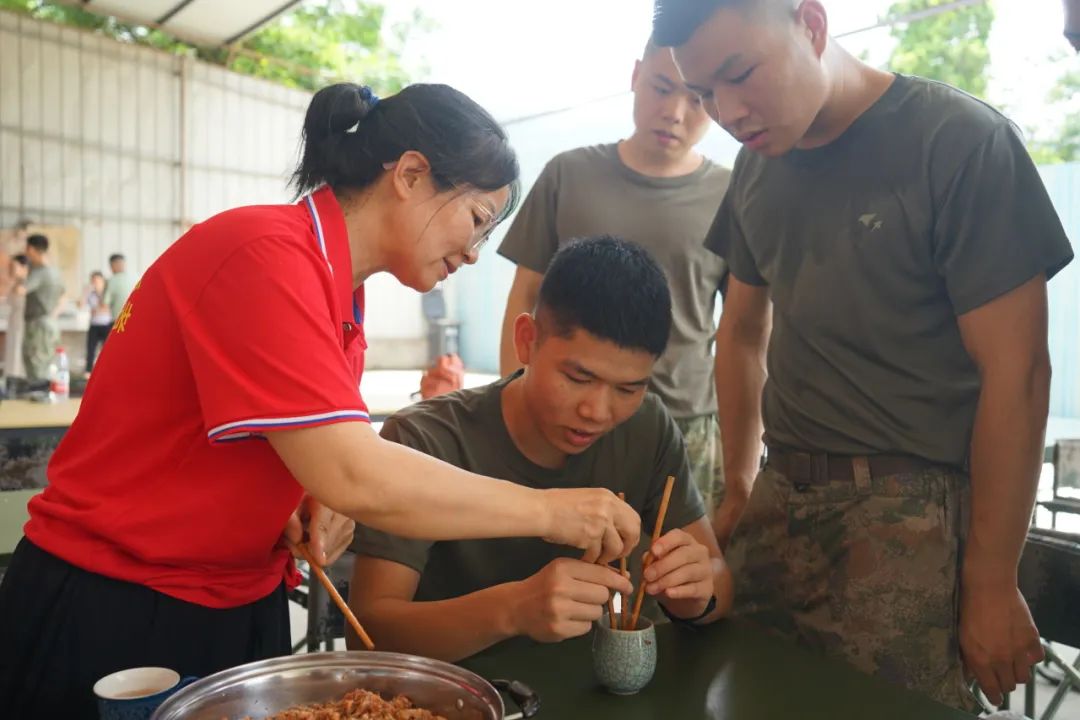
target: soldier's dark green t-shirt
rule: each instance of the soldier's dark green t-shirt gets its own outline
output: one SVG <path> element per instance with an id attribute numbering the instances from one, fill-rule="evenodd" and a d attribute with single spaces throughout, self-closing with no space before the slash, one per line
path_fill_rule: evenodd
<path id="1" fill-rule="evenodd" d="M 537 489 L 588 487 L 602 487 L 626 494 L 626 502 L 641 514 L 644 537 L 653 529 L 667 476 L 674 475 L 676 479 L 663 530 L 685 527 L 703 517 L 706 511 L 695 485 L 691 481 L 682 436 L 658 398 L 648 393 L 638 412 L 579 455 L 571 456 L 563 468 L 556 470 L 540 467 L 526 458 L 513 443 L 502 417 L 501 392 L 519 373 L 485 387 L 460 391 L 421 402 L 395 414 L 383 426 L 381 436 L 473 472 L 504 479 Z M 431 542 L 401 538 L 357 525 L 353 549 L 356 553 L 389 560 L 412 568 L 421 573 L 415 600 L 430 601 L 457 597 L 502 583 L 524 580 L 558 557 L 580 557 L 582 551 L 529 538 Z"/>
<path id="2" fill-rule="evenodd" d="M 887 92 L 838 139 L 818 149 L 793 151 L 774 159 L 741 151 L 734 168 L 731 185 L 707 239 L 707 246 L 727 260 L 733 276 L 747 284 L 768 286 L 774 309 L 763 409 L 767 441 L 782 446 L 841 454 L 904 453 L 959 466 L 966 463 L 980 386 L 978 371 L 963 345 L 957 319 L 1041 274 L 1051 277 L 1073 258 L 1071 247 L 1038 174 L 1013 124 L 992 108 L 947 85 L 915 77 L 897 76 Z"/>
<path id="3" fill-rule="evenodd" d="M 703 247 L 703 240 L 725 192 L 730 171 L 706 159 L 694 172 L 679 177 L 650 177 L 634 171 L 621 161 L 617 143 L 579 148 L 559 154 L 547 164 L 526 197 L 497 252 L 518 265 L 543 274 L 558 249 L 574 239 L 603 234 L 614 235 L 641 245 L 652 254 L 667 276 L 672 298 L 672 325 L 668 347 L 654 369 L 649 389 L 659 395 L 675 418 L 683 419 L 716 413 L 713 346 L 715 332 L 714 313 L 716 297 L 727 277 L 725 262 Z"/>

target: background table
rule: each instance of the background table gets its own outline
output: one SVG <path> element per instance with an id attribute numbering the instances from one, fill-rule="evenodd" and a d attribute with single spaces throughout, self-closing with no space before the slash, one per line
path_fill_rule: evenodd
<path id="1" fill-rule="evenodd" d="M 6 400 L 0 403 L 0 573 L 22 534 L 22 529 L 28 517 L 26 507 L 29 500 L 43 489 L 46 483 L 45 469 L 53 451 L 74 419 L 80 407 L 79 398 L 55 403 L 42 403 L 25 400 Z"/>

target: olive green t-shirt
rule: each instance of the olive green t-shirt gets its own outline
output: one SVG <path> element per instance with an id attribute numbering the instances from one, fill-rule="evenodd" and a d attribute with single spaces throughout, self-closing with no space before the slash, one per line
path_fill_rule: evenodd
<path id="1" fill-rule="evenodd" d="M 672 326 L 667 350 L 655 365 L 650 388 L 659 395 L 675 418 L 686 419 L 716 412 L 712 348 L 715 333 L 714 316 L 716 296 L 726 276 L 726 263 L 703 247 L 703 241 L 727 187 L 730 171 L 706 159 L 696 171 L 680 177 L 660 178 L 643 175 L 627 167 L 619 157 L 616 143 L 580 148 L 559 154 L 547 164 L 525 199 L 499 249 L 499 253 L 516 264 L 542 274 L 559 248 L 574 239 L 608 233 L 644 246 L 664 270 L 672 294 Z"/>
<path id="2" fill-rule="evenodd" d="M 43 265 L 30 268 L 25 286 L 27 292 L 24 309 L 24 316 L 26 321 L 31 321 L 51 316 L 56 309 L 58 303 L 64 292 L 63 280 L 59 271 L 51 265 Z"/>
<path id="3" fill-rule="evenodd" d="M 728 261 L 733 276 L 745 283 L 767 287 L 773 303 L 773 329 L 769 345 L 763 409 L 766 441 L 780 446 L 841 454 L 903 453 L 958 466 L 966 464 L 980 389 L 979 374 L 962 341 L 957 318 L 1042 274 L 1051 277 L 1072 259 L 1072 249 L 1035 167 L 1012 123 L 991 107 L 945 84 L 899 75 L 884 95 L 833 143 L 811 150 L 795 150 L 774 159 L 742 151 L 735 164 L 731 185 L 706 244 Z"/>
<path id="4" fill-rule="evenodd" d="M 705 516 L 704 505 L 690 475 L 682 436 L 659 400 L 649 393 L 638 412 L 579 455 L 571 456 L 563 468 L 555 470 L 533 464 L 517 449 L 504 424 L 501 407 L 501 392 L 520 372 L 490 385 L 444 395 L 416 404 L 397 413 L 383 425 L 382 436 L 467 470 L 539 489 L 589 487 L 604 487 L 616 492 L 626 492 L 626 502 L 642 515 L 643 537 L 652 530 L 668 475 L 676 478 L 663 530 L 685 527 Z M 358 525 L 352 549 L 357 553 L 403 564 L 421 573 L 415 600 L 432 601 L 457 597 L 503 583 L 520 581 L 534 574 L 558 557 L 581 557 L 581 550 L 547 543 L 537 538 L 521 538 L 433 542 L 401 538 Z"/>
<path id="5" fill-rule="evenodd" d="M 104 299 L 104 303 L 109 307 L 114 318 L 120 317 L 124 306 L 133 289 L 134 282 L 131 276 L 126 272 L 115 273 L 108 279 Z"/>

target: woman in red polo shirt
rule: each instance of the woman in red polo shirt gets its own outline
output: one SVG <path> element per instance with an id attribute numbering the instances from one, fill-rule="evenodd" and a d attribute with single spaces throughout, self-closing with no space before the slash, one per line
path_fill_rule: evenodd
<path id="1" fill-rule="evenodd" d="M 607 560 L 624 554 L 637 542 L 639 526 L 635 513 L 604 489 L 537 490 L 468 473 L 377 437 L 358 389 L 365 354 L 363 281 L 379 271 L 422 293 L 476 257 L 492 228 L 513 210 L 519 166 L 503 130 L 483 109 L 449 86 L 414 85 L 381 102 L 360 85 L 335 85 L 315 94 L 305 120 L 303 157 L 293 179 L 302 199 L 294 205 L 245 207 L 225 212 L 191 228 L 148 269 L 133 291 L 102 352 L 77 417 L 48 466 L 49 487 L 30 503 L 30 520 L 0 589 L 0 717 L 96 717 L 91 688 L 97 678 L 125 667 L 159 665 L 193 676 L 290 651 L 286 585 L 291 566 L 281 535 L 299 536 L 298 507 L 305 509 L 312 550 L 329 563 L 349 544 L 354 520 L 400 535 L 433 539 L 534 536 L 584 549 L 587 559 Z"/>

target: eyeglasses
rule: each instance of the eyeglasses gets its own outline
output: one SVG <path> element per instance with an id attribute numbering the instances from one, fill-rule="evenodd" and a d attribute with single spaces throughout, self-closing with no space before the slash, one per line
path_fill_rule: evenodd
<path id="1" fill-rule="evenodd" d="M 489 239 L 496 224 L 496 219 L 493 213 L 489 208 L 482 204 L 474 201 L 473 203 L 476 209 L 484 219 L 475 229 L 472 237 L 466 248 L 466 253 L 478 255 L 480 251 Z"/>
<path id="2" fill-rule="evenodd" d="M 466 247 L 466 254 L 477 255 L 488 240 L 495 227 L 502 218 L 497 218 L 491 209 L 477 201 L 471 199 L 473 204 L 484 219 L 475 229 L 473 235 Z M 384 170 L 393 170 L 397 164 L 397 161 L 383 163 Z M 467 196 L 471 194 L 468 188 L 454 186 L 454 189 Z"/>

